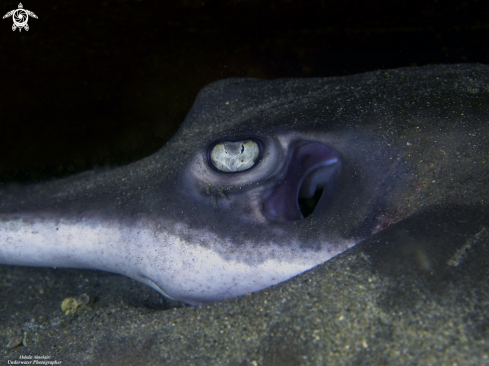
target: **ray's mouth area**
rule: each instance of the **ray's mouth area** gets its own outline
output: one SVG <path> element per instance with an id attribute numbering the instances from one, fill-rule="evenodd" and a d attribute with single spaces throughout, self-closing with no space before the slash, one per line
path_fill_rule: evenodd
<path id="1" fill-rule="evenodd" d="M 334 187 L 339 175 L 341 168 L 341 163 L 336 153 L 330 148 L 322 144 L 315 142 L 308 142 L 296 148 L 295 149 L 283 180 L 278 183 L 271 194 L 266 200 L 263 205 L 263 213 L 268 219 L 276 221 L 293 221 L 300 220 L 312 214 L 316 206 L 325 192 L 329 195 Z"/>

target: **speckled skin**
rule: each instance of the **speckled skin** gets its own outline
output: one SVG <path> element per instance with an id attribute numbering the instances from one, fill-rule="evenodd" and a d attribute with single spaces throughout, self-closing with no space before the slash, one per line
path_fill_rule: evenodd
<path id="1" fill-rule="evenodd" d="M 50 355 L 51 359 L 70 365 L 256 365 L 287 366 L 328 364 L 341 365 L 465 365 L 476 366 L 489 364 L 488 324 L 489 304 L 489 234 L 481 232 L 481 227 L 489 227 L 489 211 L 487 205 L 446 205 L 434 206 L 392 225 L 342 254 L 311 270 L 283 283 L 253 294 L 204 306 L 180 308 L 176 303 L 168 303 L 154 291 L 128 278 L 101 271 L 4 266 L 0 266 L 0 317 L 0 344 L 5 346 L 20 334 L 26 336 L 26 346 L 0 350 L 0 359 L 4 362 L 18 360 L 21 355 Z M 89 308 L 80 309 L 76 314 L 67 316 L 61 311 L 60 304 L 68 295 L 77 297 L 84 293 L 91 297 Z M 462 262 L 455 266 L 448 264 L 467 242 L 473 243 Z"/>
<path id="2" fill-rule="evenodd" d="M 340 78 L 262 80 L 250 79 L 230 79 L 211 84 L 202 90 L 179 132 L 157 153 L 138 162 L 106 172 L 88 172 L 70 178 L 28 187 L 10 187 L 0 192 L 0 263 L 36 266 L 55 266 L 100 269 L 124 274 L 149 285 L 167 296 L 192 304 L 216 301 L 258 290 L 287 279 L 325 261 L 394 223 L 431 206 L 442 204 L 482 204 L 487 197 L 488 155 L 488 66 L 450 65 L 382 71 Z M 294 148 L 304 141 L 320 142 L 338 152 L 343 166 L 335 194 L 321 201 L 313 214 L 306 219 L 287 223 L 267 220 L 261 211 L 262 203 L 284 175 Z M 264 159 L 254 169 L 235 175 L 223 175 L 211 169 L 206 161 L 207 147 L 216 140 L 241 137 L 258 137 L 265 145 Z"/>

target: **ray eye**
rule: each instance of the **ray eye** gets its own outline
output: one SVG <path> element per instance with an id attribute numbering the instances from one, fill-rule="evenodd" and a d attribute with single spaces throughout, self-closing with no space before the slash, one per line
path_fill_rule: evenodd
<path id="1" fill-rule="evenodd" d="M 249 169 L 255 165 L 260 154 L 260 147 L 258 143 L 252 140 L 242 140 L 244 141 L 230 142 L 219 142 L 213 147 L 210 153 L 210 159 L 214 167 L 221 172 L 240 172 Z"/>

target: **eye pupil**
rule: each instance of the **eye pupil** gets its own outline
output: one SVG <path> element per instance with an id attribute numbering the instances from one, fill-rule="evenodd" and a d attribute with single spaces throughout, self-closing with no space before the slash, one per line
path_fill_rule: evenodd
<path id="1" fill-rule="evenodd" d="M 210 155 L 210 159 L 215 168 L 223 172 L 240 172 L 249 169 L 254 166 L 260 153 L 260 148 L 258 143 L 252 140 L 244 140 L 246 141 L 231 142 L 229 141 L 217 143 L 212 149 Z"/>

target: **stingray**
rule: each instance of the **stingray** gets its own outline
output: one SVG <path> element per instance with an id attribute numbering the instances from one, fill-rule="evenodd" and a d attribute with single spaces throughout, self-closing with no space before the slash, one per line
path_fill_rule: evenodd
<path id="1" fill-rule="evenodd" d="M 140 281 L 167 297 L 194 305 L 219 301 L 257 291 L 289 279 L 330 259 L 388 227 L 413 215 L 443 204 L 487 204 L 488 180 L 489 67 L 482 65 L 439 65 L 379 71 L 343 77 L 264 80 L 245 78 L 232 78 L 214 82 L 200 91 L 192 108 L 175 136 L 153 155 L 131 164 L 106 171 L 89 171 L 62 179 L 24 186 L 10 185 L 0 190 L 0 263 L 11 265 L 84 268 L 115 272 Z"/>

